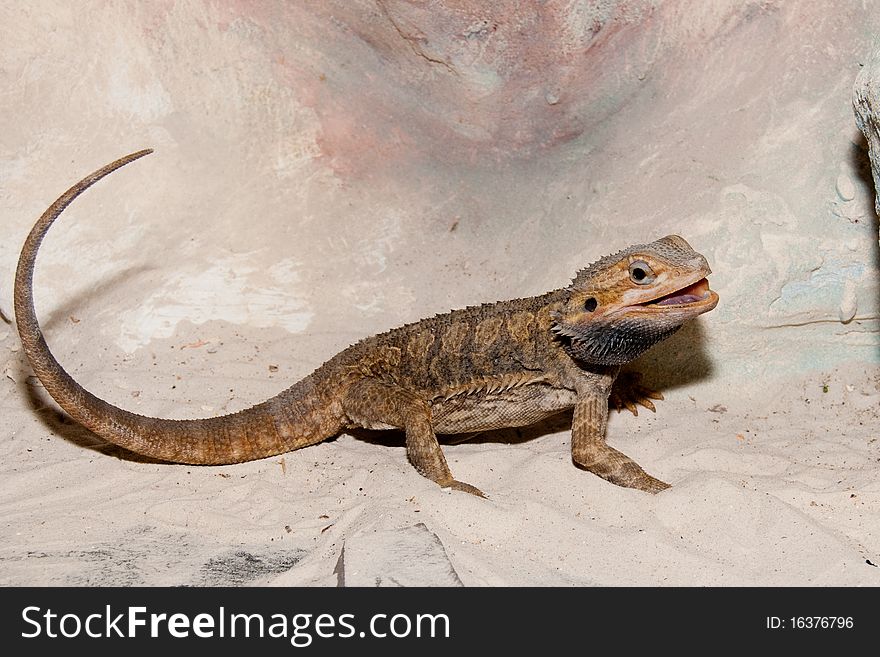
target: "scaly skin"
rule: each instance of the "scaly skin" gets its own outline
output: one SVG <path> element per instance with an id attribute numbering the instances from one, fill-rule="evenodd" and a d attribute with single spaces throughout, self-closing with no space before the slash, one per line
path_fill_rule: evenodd
<path id="1" fill-rule="evenodd" d="M 37 221 L 22 249 L 15 280 L 15 311 L 20 337 L 31 366 L 51 396 L 72 417 L 102 438 L 135 452 L 166 461 L 191 464 L 229 464 L 271 456 L 313 444 L 352 428 L 405 430 L 407 455 L 419 473 L 442 486 L 482 496 L 481 490 L 453 478 L 435 433 L 459 434 L 531 424 L 559 411 L 573 408 L 572 457 L 575 464 L 619 485 L 656 493 L 668 486 L 643 471 L 633 460 L 605 444 L 609 397 L 621 366 L 676 331 L 683 323 L 715 307 L 718 299 L 704 279 L 711 272 L 705 259 L 678 236 L 669 236 L 649 244 L 633 246 L 581 270 L 569 286 L 535 297 L 511 300 L 453 311 L 370 337 L 339 353 L 310 375 L 269 400 L 235 414 L 198 420 L 171 420 L 141 416 L 108 404 L 82 388 L 53 357 L 42 335 L 33 304 L 33 271 L 40 242 L 56 218 L 80 193 L 116 169 L 152 151 L 134 153 L 100 169 L 69 189 Z M 636 401 L 652 409 L 651 392 L 630 380 L 614 386 L 615 399 L 628 407 Z"/>

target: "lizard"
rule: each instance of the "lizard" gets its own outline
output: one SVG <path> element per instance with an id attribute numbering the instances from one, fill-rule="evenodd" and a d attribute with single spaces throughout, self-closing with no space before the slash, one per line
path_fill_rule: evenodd
<path id="1" fill-rule="evenodd" d="M 35 223 L 22 248 L 15 276 L 14 309 L 22 346 L 34 373 L 57 404 L 72 418 L 108 442 L 163 462 L 210 465 L 231 464 L 268 457 L 318 443 L 353 428 L 404 430 L 406 456 L 419 473 L 442 487 L 485 497 L 480 489 L 453 477 L 436 434 L 461 434 L 530 425 L 557 413 L 573 409 L 570 456 L 575 465 L 617 485 L 657 494 L 670 486 L 644 471 L 635 461 L 605 442 L 610 399 L 636 400 L 654 410 L 648 397 L 663 398 L 637 385 L 612 396 L 621 367 L 678 330 L 686 322 L 716 307 L 719 295 L 708 287 L 709 264 L 681 237 L 673 234 L 646 244 L 633 245 L 579 270 L 569 285 L 538 296 L 496 302 L 450 311 L 366 338 L 341 351 L 311 373 L 273 397 L 236 413 L 200 419 L 173 420 L 140 415 L 113 405 L 88 392 L 68 374 L 51 353 L 38 323 L 33 297 L 33 275 L 39 246 L 54 221 L 75 198 L 109 173 L 152 152 L 149 148 L 112 162 L 78 182 L 57 199 Z"/>

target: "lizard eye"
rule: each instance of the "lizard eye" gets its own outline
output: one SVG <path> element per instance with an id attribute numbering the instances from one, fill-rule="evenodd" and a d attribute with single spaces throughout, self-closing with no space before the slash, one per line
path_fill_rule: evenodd
<path id="1" fill-rule="evenodd" d="M 585 300 L 584 307 L 586 311 L 591 312 L 595 311 L 598 305 L 597 299 L 593 297 L 590 297 Z"/>
<path id="2" fill-rule="evenodd" d="M 633 282 L 640 285 L 645 285 L 651 283 L 655 278 L 653 271 L 647 263 L 643 261 L 634 261 L 629 267 L 630 276 Z"/>

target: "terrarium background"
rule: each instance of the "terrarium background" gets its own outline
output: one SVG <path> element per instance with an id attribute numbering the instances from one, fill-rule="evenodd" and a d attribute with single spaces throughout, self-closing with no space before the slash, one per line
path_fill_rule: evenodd
<path id="1" fill-rule="evenodd" d="M 853 121 L 850 90 L 880 28 L 880 9 L 870 2 L 697 1 L 561 2 L 218 2 L 0 2 L 0 308 L 11 317 L 12 280 L 19 248 L 35 218 L 73 181 L 122 154 L 150 146 L 156 153 L 112 176 L 80 198 L 48 237 L 38 263 L 36 300 L 48 341 L 61 361 L 84 385 L 107 400 L 141 413 L 191 418 L 236 410 L 274 394 L 358 338 L 453 307 L 537 293 L 566 284 L 574 271 L 609 251 L 677 232 L 708 257 L 719 308 L 644 358 L 639 368 L 668 395 L 656 417 L 614 417 L 608 439 L 675 487 L 655 499 L 611 487 L 569 465 L 565 421 L 530 432 L 509 432 L 446 450 L 456 474 L 493 495 L 489 503 L 437 491 L 408 467 L 400 444 L 347 437 L 282 458 L 227 468 L 187 468 L 138 462 L 61 419 L 29 379 L 13 325 L 0 325 L 3 491 L 3 583 L 332 583 L 343 543 L 349 560 L 347 584 L 437 553 L 445 574 L 394 575 L 475 584 L 879 583 L 866 559 L 880 562 L 877 420 L 878 268 L 877 222 L 864 142 Z M 181 555 L 170 564 L 167 544 Z"/>

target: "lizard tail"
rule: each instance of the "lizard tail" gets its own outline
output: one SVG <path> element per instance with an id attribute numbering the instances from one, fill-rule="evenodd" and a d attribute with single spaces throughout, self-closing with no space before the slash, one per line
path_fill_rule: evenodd
<path id="1" fill-rule="evenodd" d="M 195 420 L 172 420 L 142 416 L 109 404 L 84 389 L 62 368 L 49 349 L 40 329 L 33 302 L 33 273 L 39 246 L 54 221 L 73 200 L 92 185 L 115 170 L 152 152 L 147 149 L 126 156 L 96 171 L 73 186 L 54 202 L 38 220 L 25 241 L 19 260 L 15 278 L 14 301 L 16 320 L 23 347 L 33 370 L 51 396 L 74 419 L 104 439 L 134 452 L 165 461 L 192 464 L 227 464 L 257 459 L 285 452 L 324 440 L 341 430 L 341 411 L 320 369 L 271 399 L 234 414 Z"/>

